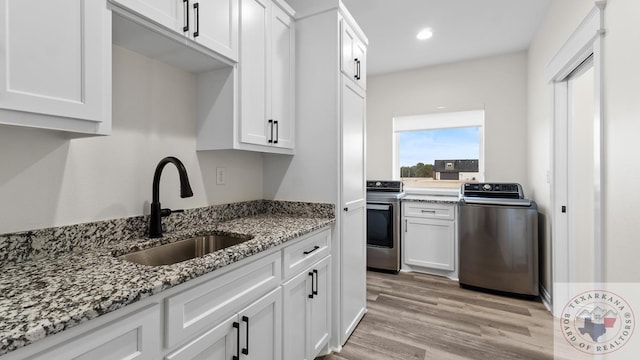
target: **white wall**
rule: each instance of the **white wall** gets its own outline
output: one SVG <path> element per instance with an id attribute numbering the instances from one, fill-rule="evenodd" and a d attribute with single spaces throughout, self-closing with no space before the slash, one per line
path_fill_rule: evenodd
<path id="1" fill-rule="evenodd" d="M 262 198 L 262 158 L 260 154 L 232 151 L 224 151 L 196 153 L 195 75 L 147 58 L 125 49 L 114 46 L 113 55 L 113 132 L 111 136 L 67 139 L 63 133 L 0 125 L 0 233 L 10 232 L 139 215 L 148 213 L 154 169 L 159 160 L 168 155 L 176 156 L 185 163 L 195 197 L 180 200 L 177 173 L 173 165 L 167 165 L 163 173 L 160 199 L 164 207 L 187 208 Z M 227 185 L 215 185 L 215 170 L 217 166 L 227 168 Z"/>
<path id="2" fill-rule="evenodd" d="M 640 12 L 640 1 L 608 0 L 605 12 L 604 64 L 605 118 L 605 233 L 606 253 L 605 276 L 607 281 L 640 281 L 640 273 L 634 265 L 640 249 L 638 238 L 638 216 L 640 209 L 638 195 L 630 192 L 630 185 L 640 182 L 640 170 L 637 145 L 640 132 L 640 90 L 635 79 L 640 79 L 640 69 L 637 65 L 637 60 L 640 56 L 640 27 L 637 22 L 637 16 Z M 548 290 L 551 283 L 549 269 L 550 225 L 550 186 L 546 180 L 546 174 L 550 167 L 550 137 L 552 106 L 551 87 L 545 82 L 544 71 L 546 65 L 595 4 L 593 0 L 552 1 L 547 14 L 529 50 L 528 75 L 528 156 L 530 188 L 544 215 L 545 225 L 543 239 L 545 245 L 543 271 L 543 282 Z"/>
<path id="3" fill-rule="evenodd" d="M 485 110 L 485 181 L 506 181 L 521 182 L 527 191 L 526 140 L 526 94 L 527 72 L 526 52 L 516 53 L 456 63 L 423 68 L 375 76 L 368 78 L 367 99 L 367 179 L 392 179 L 392 117 L 417 115 L 442 111 Z"/>
<path id="4" fill-rule="evenodd" d="M 552 1 L 545 17 L 529 49 L 528 62 L 528 119 L 527 126 L 528 142 L 528 157 L 529 191 L 530 195 L 538 204 L 540 216 L 540 238 L 542 249 L 540 256 L 541 260 L 541 282 L 545 289 L 551 291 L 551 279 L 550 266 L 551 262 L 550 245 L 551 214 L 550 209 L 550 185 L 547 181 L 547 175 L 550 170 L 551 162 L 551 133 L 552 97 L 551 86 L 546 83 L 544 72 L 547 64 L 594 5 L 593 0 L 578 0 L 576 1 Z"/>

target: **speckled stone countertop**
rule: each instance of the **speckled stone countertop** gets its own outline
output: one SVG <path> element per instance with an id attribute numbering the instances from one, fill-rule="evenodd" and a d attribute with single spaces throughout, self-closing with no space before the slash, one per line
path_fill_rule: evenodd
<path id="1" fill-rule="evenodd" d="M 132 235 L 113 222 L 95 223 L 110 228 L 124 239 L 110 239 L 98 241 L 92 246 L 80 241 L 72 246 L 67 245 L 62 246 L 66 251 L 57 250 L 42 254 L 43 243 L 31 231 L 19 234 L 0 235 L 0 244 L 9 249 L 28 248 L 40 255 L 22 254 L 16 258 L 14 250 L 0 265 L 0 356 L 38 340 L 168 289 L 194 278 L 251 256 L 305 234 L 332 224 L 335 220 L 333 216 L 333 205 L 261 201 L 256 203 L 244 203 L 238 208 L 246 210 L 222 216 L 228 209 L 209 208 L 192 211 L 180 220 L 185 230 L 167 232 L 162 239 L 150 239 L 146 237 L 126 238 Z M 204 256 L 176 264 L 152 267 L 127 262 L 116 257 L 122 254 L 171 242 L 179 239 L 212 232 L 254 236 L 251 240 Z M 53 234 L 65 234 L 60 238 L 68 240 L 70 229 L 48 229 Z M 202 212 L 215 213 L 214 220 L 202 221 Z M 21 237 L 30 241 L 29 246 L 15 244 Z M 89 233 L 98 232 L 84 223 L 85 231 L 82 237 L 87 238 L 86 226 L 90 228 Z M 254 204 L 261 209 L 253 209 Z"/>
<path id="2" fill-rule="evenodd" d="M 422 194 L 408 194 L 401 200 L 406 201 L 410 201 L 431 203 L 448 204 L 457 204 L 459 200 L 459 197 L 455 196 L 430 195 Z"/>

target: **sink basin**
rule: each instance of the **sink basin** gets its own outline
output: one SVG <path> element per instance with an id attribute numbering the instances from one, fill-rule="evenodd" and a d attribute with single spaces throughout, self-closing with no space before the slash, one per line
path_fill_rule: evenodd
<path id="1" fill-rule="evenodd" d="M 251 240 L 254 237 L 244 237 L 213 234 L 212 235 L 200 236 L 187 239 L 123 255 L 118 258 L 131 262 L 151 266 L 169 265 L 188 260 L 238 244 Z"/>

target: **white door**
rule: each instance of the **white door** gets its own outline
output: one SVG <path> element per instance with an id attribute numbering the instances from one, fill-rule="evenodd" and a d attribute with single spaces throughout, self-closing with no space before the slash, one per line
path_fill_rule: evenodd
<path id="1" fill-rule="evenodd" d="M 354 79 L 355 72 L 354 51 L 354 45 L 357 40 L 355 33 L 351 28 L 344 19 L 341 22 L 341 69 L 344 74 L 351 79 Z"/>
<path id="2" fill-rule="evenodd" d="M 453 221 L 432 219 L 410 218 L 405 218 L 403 250 L 404 262 L 411 265 L 444 270 L 451 271 L 455 270 L 454 255 L 454 250 L 455 230 Z"/>
<path id="3" fill-rule="evenodd" d="M 269 78 L 268 80 L 270 66 L 269 59 L 270 47 L 269 24 L 271 4 L 269 0 L 241 0 L 240 17 L 240 61 L 239 65 L 240 89 L 240 142 L 262 145 L 269 145 L 267 136 L 270 136 L 271 128 L 265 115 L 271 112 L 271 104 L 267 102 Z"/>
<path id="4" fill-rule="evenodd" d="M 166 356 L 165 360 L 228 360 L 235 356 L 237 349 L 236 342 L 238 332 L 234 326 L 234 322 L 239 326 L 237 314 L 224 321 L 178 350 Z"/>
<path id="5" fill-rule="evenodd" d="M 270 118 L 274 121 L 274 145 L 280 147 L 294 149 L 294 125 L 293 106 L 294 96 L 293 92 L 294 76 L 294 21 L 284 11 L 277 6 L 272 6 L 271 29 L 272 36 L 271 41 L 271 94 L 271 114 Z"/>
<path id="6" fill-rule="evenodd" d="M 192 5 L 192 16 L 194 23 L 190 30 L 190 38 L 204 46 L 213 50 L 231 59 L 238 60 L 238 0 L 200 0 Z"/>
<path id="7" fill-rule="evenodd" d="M 595 206 L 593 193 L 594 185 L 594 133 L 593 129 L 594 99 L 594 74 L 591 62 L 573 74 L 568 81 L 569 91 L 568 143 L 568 211 L 567 215 L 569 236 L 570 278 L 572 282 L 591 282 L 595 281 L 594 242 L 594 210 Z"/>
<path id="8" fill-rule="evenodd" d="M 282 360 L 282 291 L 279 286 L 278 288 L 257 301 L 239 313 L 240 331 L 240 343 L 241 353 L 240 358 L 244 360 Z"/>
<path id="9" fill-rule="evenodd" d="M 330 291 L 331 287 L 330 280 L 331 257 L 329 256 L 313 266 L 312 272 L 316 282 L 312 282 L 315 291 L 312 299 L 310 299 L 310 329 L 309 333 L 310 337 L 310 359 L 314 359 L 320 352 L 324 346 L 328 344 L 329 338 L 331 311 L 330 307 L 331 299 L 331 295 Z"/>
<path id="10" fill-rule="evenodd" d="M 342 177 L 341 192 L 342 198 L 341 241 L 342 250 L 341 254 L 341 271 L 342 281 L 341 285 L 342 299 L 341 330 L 341 343 L 345 342 L 366 311 L 366 217 L 364 140 L 365 122 L 365 93 L 350 80 L 343 76 L 341 84 L 342 152 Z"/>
<path id="11" fill-rule="evenodd" d="M 308 352 L 309 310 L 308 303 L 311 295 L 311 278 L 314 274 L 308 271 L 304 271 L 283 285 L 283 305 L 285 309 L 283 326 L 284 330 L 284 347 L 283 351 L 285 360 L 310 360 L 307 356 Z"/>
<path id="12" fill-rule="evenodd" d="M 186 33 L 187 24 L 189 29 L 193 26 L 193 19 L 188 8 L 194 2 L 185 0 L 111 0 L 112 2 L 120 5 L 134 11 L 147 18 L 179 33 Z M 187 15 L 189 15 L 189 19 L 187 21 Z"/>
<path id="13" fill-rule="evenodd" d="M 25 112 L 42 114 L 100 122 L 104 116 L 105 98 L 108 93 L 105 84 L 110 84 L 110 73 L 105 68 L 105 64 L 109 65 L 111 56 L 110 47 L 104 48 L 104 39 L 110 39 L 110 33 L 106 35 L 105 19 L 110 22 L 110 17 L 105 18 L 106 8 L 105 2 L 74 0 L 55 1 L 43 0 L 0 0 L 0 88 L 0 108 Z"/>

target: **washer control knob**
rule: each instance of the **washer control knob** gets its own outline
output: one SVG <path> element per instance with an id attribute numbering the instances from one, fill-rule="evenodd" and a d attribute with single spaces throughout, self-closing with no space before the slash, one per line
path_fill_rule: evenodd
<path id="1" fill-rule="evenodd" d="M 488 191 L 490 191 L 492 188 L 490 184 L 484 184 L 483 186 L 483 190 Z"/>

